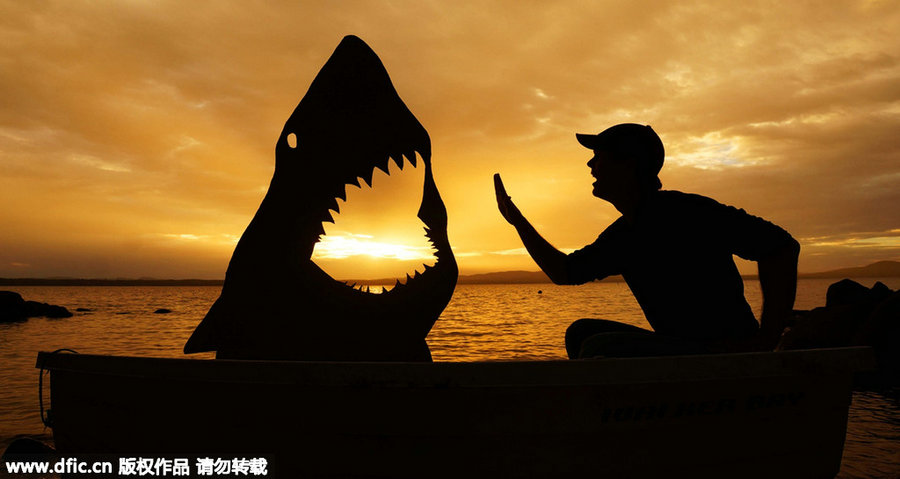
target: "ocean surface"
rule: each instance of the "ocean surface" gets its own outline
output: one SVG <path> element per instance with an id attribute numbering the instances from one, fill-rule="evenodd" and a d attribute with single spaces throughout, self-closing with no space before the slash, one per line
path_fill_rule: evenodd
<path id="1" fill-rule="evenodd" d="M 15 290 L 26 299 L 61 305 L 73 312 L 78 308 L 90 309 L 67 319 L 32 318 L 26 322 L 0 325 L 0 452 L 17 436 L 24 435 L 51 442 L 51 430 L 45 430 L 40 420 L 38 397 L 38 370 L 34 368 L 37 352 L 68 348 L 83 353 L 162 357 L 184 357 L 181 351 L 184 343 L 219 293 L 220 287 L 111 287 L 89 286 L 55 287 L 0 287 Z M 624 283 L 593 283 L 575 287 L 546 284 L 484 285 L 459 285 L 452 300 L 427 338 L 435 361 L 516 360 L 565 359 L 564 332 L 573 320 L 584 317 L 605 318 L 648 328 L 638 305 Z M 840 478 L 900 478 L 900 389 L 854 393 Z M 834 280 L 799 280 L 796 309 L 809 309 L 824 305 L 825 291 Z M 758 281 L 745 281 L 747 299 L 758 315 L 761 303 Z M 880 279 L 892 289 L 900 289 L 900 278 Z M 170 314 L 153 314 L 159 307 L 171 310 Z M 189 356 L 199 359 L 213 358 L 212 353 Z M 871 286 L 876 279 L 860 279 L 860 283 Z"/>

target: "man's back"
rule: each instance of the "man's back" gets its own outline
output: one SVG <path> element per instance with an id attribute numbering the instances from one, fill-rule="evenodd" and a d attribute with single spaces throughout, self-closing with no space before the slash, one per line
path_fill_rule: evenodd
<path id="1" fill-rule="evenodd" d="M 568 282 L 578 284 L 616 274 L 624 277 L 655 331 L 668 336 L 699 340 L 738 339 L 750 337 L 757 332 L 758 325 L 743 294 L 743 283 L 732 257 L 734 253 L 745 259 L 757 261 L 793 239 L 786 231 L 769 222 L 702 196 L 672 191 L 656 191 L 648 196 L 631 222 L 621 217 L 606 229 L 594 243 L 569 255 L 567 259 Z"/>

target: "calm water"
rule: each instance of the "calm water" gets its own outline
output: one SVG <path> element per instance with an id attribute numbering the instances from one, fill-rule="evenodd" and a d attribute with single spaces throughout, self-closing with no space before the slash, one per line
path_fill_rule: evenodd
<path id="1" fill-rule="evenodd" d="M 219 287 L 14 287 L 26 299 L 62 305 L 73 311 L 77 308 L 91 309 L 72 318 L 57 320 L 34 318 L 24 323 L 0 324 L 0 451 L 17 435 L 25 434 L 49 441 L 52 435 L 40 423 L 37 390 L 38 371 L 34 367 L 37 351 L 70 348 L 82 353 L 166 357 L 183 357 L 181 347 L 219 293 Z M 565 355 L 563 340 L 565 329 L 572 320 L 583 317 L 600 317 L 648 327 L 638 306 L 624 283 L 595 283 L 577 287 L 546 285 L 461 285 L 428 339 L 435 361 L 564 359 Z M 839 477 L 900 478 L 900 391 L 882 393 L 854 393 L 842 470 Z M 823 305 L 826 288 L 834 280 L 800 280 L 796 308 L 807 309 Z M 747 281 L 747 298 L 758 314 L 761 303 L 758 282 Z M 900 277 L 881 280 L 894 290 L 900 288 Z M 152 314 L 159 307 L 174 311 L 165 315 Z M 213 357 L 208 354 L 190 356 L 204 359 Z M 869 287 L 874 280 L 861 280 Z"/>

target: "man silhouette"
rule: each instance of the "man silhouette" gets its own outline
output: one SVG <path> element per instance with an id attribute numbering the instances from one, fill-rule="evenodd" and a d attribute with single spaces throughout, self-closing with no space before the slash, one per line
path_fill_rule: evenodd
<path id="1" fill-rule="evenodd" d="M 577 140 L 595 153 L 587 164 L 594 178 L 593 195 L 612 203 L 622 216 L 604 230 L 594 242 L 568 255 L 561 252 L 540 236 L 509 198 L 498 174 L 494 176 L 498 204 L 501 214 L 516 229 L 529 254 L 555 284 L 581 284 L 621 273 L 654 331 L 602 319 L 578 319 L 566 331 L 566 349 L 570 358 L 662 355 L 774 349 L 792 309 L 795 295 L 799 245 L 785 230 L 769 222 L 703 196 L 663 190 L 657 175 L 664 162 L 664 144 L 649 125 L 617 124 L 596 135 L 576 134 Z M 743 294 L 743 284 L 732 255 L 757 262 L 764 304 L 758 324 Z"/>

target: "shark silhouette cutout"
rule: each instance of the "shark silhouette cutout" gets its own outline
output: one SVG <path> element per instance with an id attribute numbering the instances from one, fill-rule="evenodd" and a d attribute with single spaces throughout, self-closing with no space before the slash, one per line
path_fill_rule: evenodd
<path id="1" fill-rule="evenodd" d="M 447 235 L 447 212 L 433 179 L 430 136 L 400 98 L 379 58 L 361 39 L 349 35 L 342 40 L 284 126 L 275 146 L 275 171 L 265 198 L 234 250 L 220 295 L 184 346 L 185 354 L 215 350 L 218 358 L 347 361 L 431 361 L 431 355 L 425 338 L 452 296 L 459 272 Z M 359 185 L 360 177 L 369 187 L 375 167 L 389 174 L 388 162 L 392 159 L 401 170 L 407 161 L 415 167 L 417 152 L 425 168 L 422 200 L 418 213 L 437 260 L 434 265 L 381 293 L 370 293 L 331 278 L 310 259 L 315 245 L 324 234 L 323 221 L 333 222 L 331 211 L 339 212 L 336 198 L 346 199 L 346 185 Z"/>

